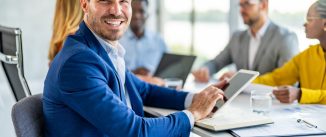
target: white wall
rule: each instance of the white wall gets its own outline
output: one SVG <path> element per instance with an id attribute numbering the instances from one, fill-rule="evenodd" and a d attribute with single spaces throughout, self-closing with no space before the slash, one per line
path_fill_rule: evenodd
<path id="1" fill-rule="evenodd" d="M 240 12 L 240 7 L 238 6 L 239 4 L 239 0 L 230 0 L 230 9 L 228 18 L 228 22 L 229 26 L 230 34 L 231 35 L 236 31 L 240 29 L 244 29 L 246 27 L 244 26 L 239 10 Z"/>
<path id="2" fill-rule="evenodd" d="M 25 64 L 25 71 L 27 79 L 42 79 L 45 75 L 48 67 L 47 62 L 47 55 L 51 33 L 52 25 L 52 21 L 54 12 L 55 0 L 30 0 L 26 1 L 16 0 L 0 0 L 0 24 L 5 26 L 18 27 L 22 29 L 24 58 Z"/>
<path id="3" fill-rule="evenodd" d="M 17 27 L 21 28 L 23 33 L 22 36 L 23 43 L 25 75 L 30 86 L 32 93 L 38 93 L 42 92 L 42 84 L 48 69 L 47 53 L 48 53 L 49 42 L 51 35 L 52 23 L 54 11 L 55 4 L 55 0 L 0 0 L 0 25 L 8 26 L 13 27 Z M 15 136 L 14 131 L 12 124 L 10 115 L 12 106 L 14 102 L 12 95 L 2 69 L 0 69 L 0 136 L 3 137 L 11 137 Z"/>
<path id="4" fill-rule="evenodd" d="M 160 1 L 158 0 L 149 0 L 149 17 L 146 23 L 147 28 L 148 28 L 153 31 L 157 31 L 157 18 L 158 20 L 157 13 L 157 3 Z"/>

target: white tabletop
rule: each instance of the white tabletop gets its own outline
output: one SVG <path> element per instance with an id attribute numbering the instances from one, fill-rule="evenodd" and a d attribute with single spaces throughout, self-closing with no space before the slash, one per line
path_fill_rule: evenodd
<path id="1" fill-rule="evenodd" d="M 274 98 L 272 102 L 272 107 L 270 112 L 267 116 L 271 117 L 274 120 L 284 118 L 299 118 L 307 120 L 312 123 L 316 124 L 321 129 L 326 130 L 326 105 L 314 105 L 312 104 L 308 105 L 304 105 L 296 103 L 290 104 L 283 104 Z M 247 91 L 237 96 L 232 102 L 229 106 L 240 108 L 245 111 L 252 111 L 250 107 L 250 95 Z M 220 132 L 209 131 L 198 127 L 194 127 L 192 132 L 198 135 L 205 137 L 232 137 L 232 135 L 226 131 Z M 164 109 L 149 107 L 144 107 L 145 111 L 156 116 L 165 116 L 177 111 L 175 110 Z M 209 84 L 201 84 L 187 81 L 185 88 L 192 92 L 198 92 L 205 87 Z M 252 90 L 256 88 L 269 90 L 273 89 L 271 87 L 257 86 L 253 86 L 255 87 L 250 86 L 247 90 Z"/>

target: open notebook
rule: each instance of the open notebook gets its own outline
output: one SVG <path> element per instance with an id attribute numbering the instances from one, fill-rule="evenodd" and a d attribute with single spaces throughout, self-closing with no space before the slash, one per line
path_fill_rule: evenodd
<path id="1" fill-rule="evenodd" d="M 216 131 L 220 131 L 245 127 L 247 127 L 265 124 L 273 123 L 273 121 L 268 117 L 256 114 L 256 113 L 240 110 L 242 109 L 236 108 L 228 107 L 221 113 L 211 118 L 206 118 L 202 120 L 196 122 L 196 125 L 210 130 Z"/>
<path id="2" fill-rule="evenodd" d="M 224 94 L 226 99 L 225 101 L 220 100 L 216 103 L 215 107 L 219 110 L 212 115 L 212 117 L 206 118 L 195 123 L 197 126 L 212 130 L 217 131 L 232 129 L 236 128 L 252 126 L 264 124 L 273 123 L 273 121 L 268 117 L 263 116 L 253 113 L 254 112 L 243 111 L 240 109 L 231 108 L 229 104 L 231 103 L 233 99 L 251 83 L 259 74 L 258 72 L 246 70 L 240 70 L 230 79 L 227 86 L 224 90 Z"/>

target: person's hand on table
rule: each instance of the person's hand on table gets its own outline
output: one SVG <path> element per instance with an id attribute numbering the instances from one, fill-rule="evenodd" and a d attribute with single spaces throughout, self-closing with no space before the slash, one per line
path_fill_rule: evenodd
<path id="1" fill-rule="evenodd" d="M 140 68 L 136 68 L 135 70 L 132 70 L 133 73 L 137 75 L 139 75 L 148 76 L 150 71 L 146 68 L 144 67 L 138 67 Z"/>
<path id="2" fill-rule="evenodd" d="M 192 72 L 193 76 L 195 77 L 195 81 L 199 82 L 206 83 L 209 81 L 210 77 L 209 73 L 209 69 L 207 67 L 203 67 L 199 69 Z"/>
<path id="3" fill-rule="evenodd" d="M 138 78 L 148 83 L 160 86 L 164 86 L 165 84 L 164 80 L 158 77 L 155 77 L 147 75 L 148 76 L 142 75 L 136 75 Z"/>
<path id="4" fill-rule="evenodd" d="M 275 95 L 276 99 L 277 99 L 282 103 L 293 103 L 295 100 L 299 100 L 301 97 L 301 90 L 298 88 L 291 86 L 279 86 L 281 87 L 276 87 L 278 88 L 273 90 L 273 94 Z"/>

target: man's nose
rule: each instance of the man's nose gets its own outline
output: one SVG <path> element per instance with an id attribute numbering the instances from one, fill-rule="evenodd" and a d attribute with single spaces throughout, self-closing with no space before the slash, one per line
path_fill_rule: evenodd
<path id="1" fill-rule="evenodd" d="M 122 11 L 122 7 L 119 2 L 119 0 L 115 1 L 115 2 L 111 4 L 109 11 L 110 14 L 113 15 L 117 16 L 121 15 Z"/>

